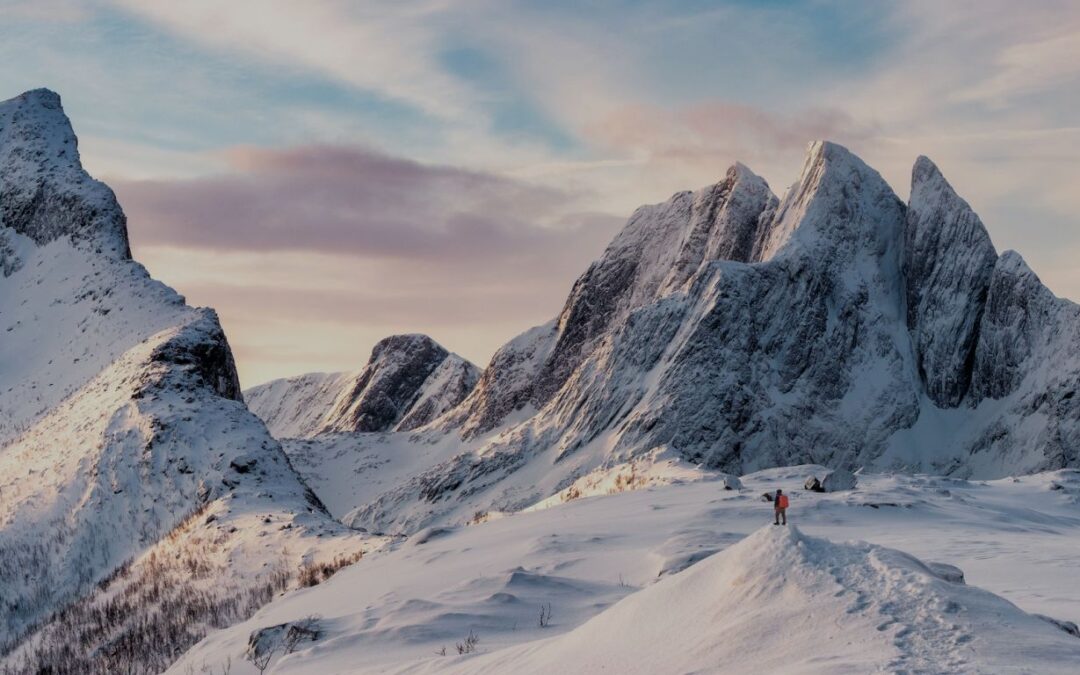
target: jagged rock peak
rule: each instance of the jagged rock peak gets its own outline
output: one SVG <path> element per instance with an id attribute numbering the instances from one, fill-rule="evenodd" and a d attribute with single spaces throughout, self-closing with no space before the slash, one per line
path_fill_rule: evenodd
<path id="1" fill-rule="evenodd" d="M 1018 278 L 1023 277 L 1032 277 L 1035 282 L 1041 283 L 1037 274 L 1026 262 L 1020 253 L 1012 249 L 1008 249 L 1002 252 L 997 262 L 996 273 Z"/>
<path id="2" fill-rule="evenodd" d="M 0 103 L 0 227 L 10 228 L 41 246 L 68 235 L 75 244 L 87 244 L 104 254 L 123 259 L 130 258 L 125 219 L 113 192 L 106 185 L 91 178 L 81 165 L 77 138 L 63 109 L 59 95 L 47 89 L 35 89 Z"/>
<path id="3" fill-rule="evenodd" d="M 880 174 L 843 146 L 827 141 L 815 141 L 809 145 L 807 155 L 799 180 L 788 190 L 777 209 L 774 222 L 770 225 L 761 253 L 762 260 L 773 258 L 784 249 L 807 249 L 826 248 L 836 253 L 839 261 L 849 261 L 859 249 L 879 254 L 897 248 L 902 229 L 895 225 L 902 220 L 904 206 Z"/>
<path id="4" fill-rule="evenodd" d="M 979 327 L 997 255 L 986 229 L 966 201 L 959 197 L 932 161 L 922 155 L 914 164 L 906 224 L 904 268 L 908 327 L 911 332 L 918 371 L 928 396 L 940 407 L 956 407 L 968 391 Z"/>

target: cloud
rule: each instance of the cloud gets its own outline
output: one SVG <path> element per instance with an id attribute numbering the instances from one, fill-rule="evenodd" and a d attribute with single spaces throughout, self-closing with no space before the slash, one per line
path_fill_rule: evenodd
<path id="1" fill-rule="evenodd" d="M 576 195 L 477 171 L 415 162 L 356 147 L 305 146 L 278 150 L 235 147 L 224 154 L 232 169 L 226 174 L 183 180 L 118 181 L 113 185 L 131 221 L 133 237 L 144 245 L 164 245 L 225 251 L 302 251 L 373 258 L 421 260 L 443 265 L 465 262 L 472 264 L 508 260 L 535 264 L 588 241 L 592 249 L 598 240 L 611 235 L 610 226 L 593 227 L 598 217 L 573 212 Z"/>
<path id="2" fill-rule="evenodd" d="M 997 57 L 997 71 L 980 82 L 956 93 L 957 100 L 980 100 L 999 105 L 1017 97 L 1048 90 L 1056 87 L 1074 85 L 1080 77 L 1080 30 L 1043 39 L 1011 45 L 1000 52 Z"/>
<path id="3" fill-rule="evenodd" d="M 437 0 L 353 4 L 324 0 L 310 0 L 300 3 L 287 0 L 233 0 L 224 3 L 213 0 L 192 0 L 179 3 L 166 0 L 112 0 L 117 5 L 138 16 L 156 23 L 180 35 L 216 49 L 244 54 L 289 67 L 301 66 L 390 99 L 416 106 L 437 118 L 464 118 L 470 116 L 469 102 L 476 97 L 466 84 L 446 72 L 439 62 L 440 20 L 448 10 L 447 3 Z"/>
<path id="4" fill-rule="evenodd" d="M 78 0 L 0 0 L 0 8 L 7 19 L 59 22 L 77 22 L 85 20 L 89 15 L 89 10 L 86 5 Z"/>
<path id="5" fill-rule="evenodd" d="M 375 341 L 391 333 L 424 332 L 483 365 L 498 346 L 527 327 L 544 322 L 557 313 L 574 279 L 596 258 L 623 221 L 623 217 L 579 210 L 580 195 L 487 173 L 401 159 L 362 148 L 305 146 L 279 150 L 235 148 L 221 154 L 231 170 L 213 177 L 146 181 L 117 181 L 113 186 L 127 215 L 135 254 L 156 276 L 185 294 L 191 303 L 216 306 L 237 351 L 244 385 L 308 370 L 357 367 Z"/>

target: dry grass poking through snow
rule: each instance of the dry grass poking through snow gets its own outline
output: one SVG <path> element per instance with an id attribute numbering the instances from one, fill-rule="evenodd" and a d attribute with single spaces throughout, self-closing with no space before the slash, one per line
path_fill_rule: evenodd
<path id="1" fill-rule="evenodd" d="M 340 569 L 358 561 L 363 557 L 363 551 L 348 555 L 340 555 L 329 561 L 308 563 L 300 568 L 298 579 L 300 587 L 308 587 L 315 586 L 330 578 Z"/>

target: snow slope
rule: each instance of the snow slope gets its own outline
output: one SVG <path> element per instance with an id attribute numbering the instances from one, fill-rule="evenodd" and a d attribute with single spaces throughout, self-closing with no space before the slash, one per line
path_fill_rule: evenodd
<path id="1" fill-rule="evenodd" d="M 355 373 L 316 373 L 272 381 L 244 392 L 250 409 L 263 420 L 277 438 L 311 437 L 320 433 L 350 431 L 407 431 L 423 426 L 461 402 L 475 386 L 481 372 L 474 365 L 423 335 L 401 335 L 388 337 L 376 344 L 365 368 Z"/>
<path id="2" fill-rule="evenodd" d="M 619 672 L 880 672 L 1074 672 L 1080 640 L 1032 612 L 1066 623 L 1080 620 L 1080 588 L 1076 584 L 1075 540 L 1080 532 L 1080 472 L 1062 471 L 989 482 L 923 476 L 862 474 L 856 490 L 822 494 L 799 489 L 808 474 L 822 475 L 822 466 L 767 470 L 743 477 L 744 490 L 726 490 L 707 473 L 698 481 L 572 501 L 471 526 L 426 528 L 315 588 L 291 593 L 265 607 L 248 621 L 210 635 L 175 665 L 172 672 L 218 666 L 231 658 L 233 674 L 255 672 L 244 658 L 251 634 L 316 615 L 319 638 L 273 658 L 267 673 L 485 672 L 598 672 L 599 666 Z M 781 486 L 791 497 L 790 521 L 800 532 L 771 526 L 771 507 L 760 495 Z M 471 633 L 479 637 L 475 654 L 459 656 L 455 647 Z M 539 611 L 550 606 L 551 621 L 540 627 Z M 872 543 L 839 544 L 832 541 L 862 539 Z M 970 587 L 958 582 L 958 566 Z"/>
<path id="3" fill-rule="evenodd" d="M 107 670 L 160 671 L 206 632 L 244 618 L 276 592 L 297 584 L 300 565 L 358 552 L 381 543 L 336 524 L 296 473 L 263 424 L 244 407 L 229 346 L 213 310 L 192 308 L 130 258 L 124 216 L 111 191 L 81 170 L 76 139 L 56 93 L 38 89 L 0 104 L 0 434 L 0 665 L 15 672 L 102 672 Z"/>
<path id="4" fill-rule="evenodd" d="M 872 672 L 1004 672 L 1023 669 L 1034 672 L 1068 672 L 1080 658 L 1080 640 L 987 591 L 944 580 L 919 560 L 899 551 L 867 544 L 840 544 L 804 535 L 796 526 L 776 528 L 767 525 L 730 548 L 623 601 L 573 631 L 553 639 L 465 660 L 454 667 L 434 666 L 409 670 L 450 673 L 638 672 L 688 672 L 718 670 L 729 672 L 863 673 Z"/>

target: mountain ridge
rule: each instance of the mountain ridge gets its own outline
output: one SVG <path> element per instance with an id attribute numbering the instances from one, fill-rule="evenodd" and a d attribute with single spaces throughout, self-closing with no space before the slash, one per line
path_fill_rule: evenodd
<path id="1" fill-rule="evenodd" d="M 997 254 L 980 220 L 928 158 L 915 161 L 911 201 L 905 205 L 878 173 L 839 144 L 815 141 L 798 180 L 779 200 L 745 166 L 734 165 L 721 182 L 693 193 L 678 193 L 665 203 L 639 208 L 602 256 L 577 280 L 558 318 L 518 336 L 497 352 L 471 395 L 424 433 L 461 436 L 459 450 L 367 504 L 359 504 L 345 522 L 382 529 L 412 529 L 445 517 L 462 519 L 477 510 L 517 511 L 566 487 L 582 476 L 648 457 L 671 458 L 731 474 L 807 462 L 854 469 L 861 467 L 991 477 L 1077 466 L 1080 411 L 1071 392 L 1080 387 L 1080 363 L 1069 355 L 1080 343 L 1078 306 L 1052 295 L 1015 253 Z M 711 258 L 699 252 L 729 251 L 732 259 Z"/>

